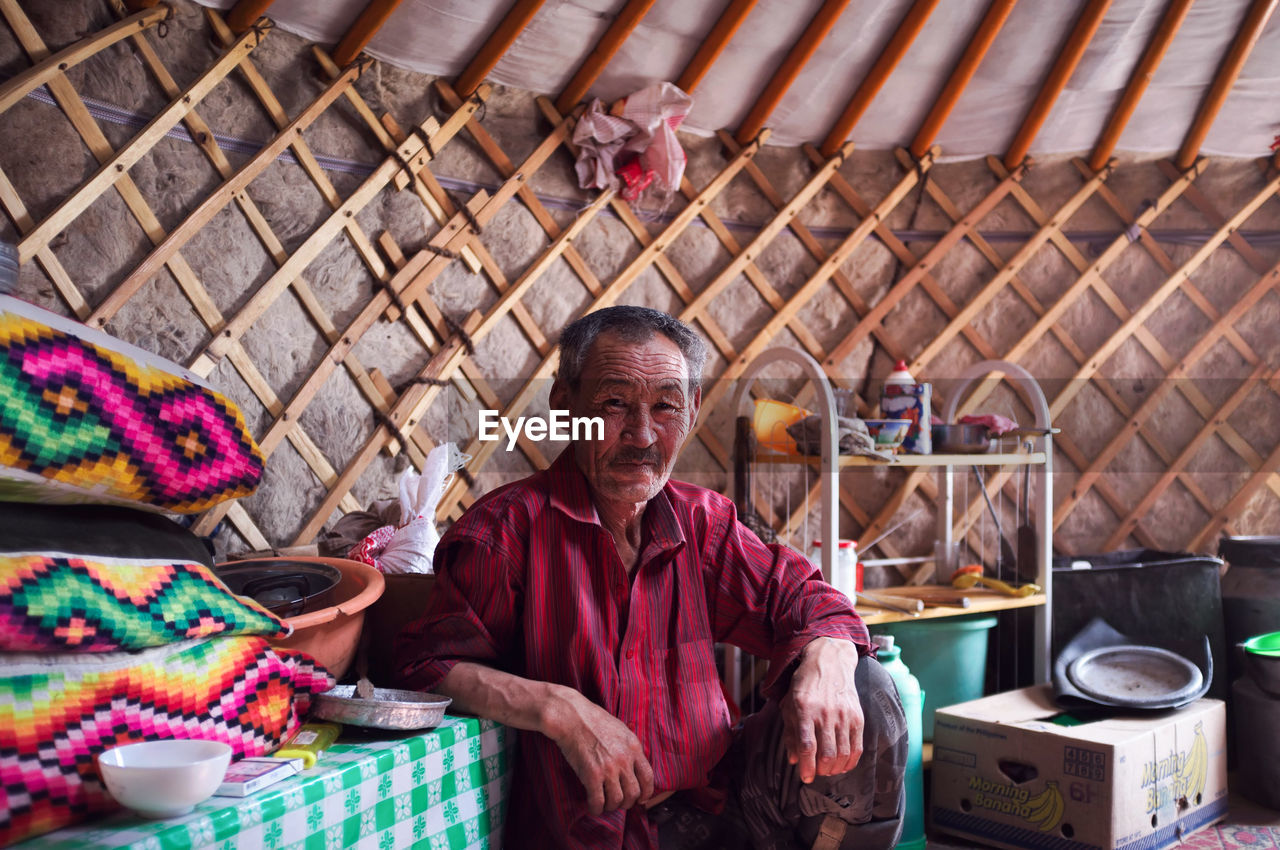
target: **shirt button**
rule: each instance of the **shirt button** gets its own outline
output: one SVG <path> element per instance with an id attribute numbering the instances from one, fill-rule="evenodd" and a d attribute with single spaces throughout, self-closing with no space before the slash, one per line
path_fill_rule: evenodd
<path id="1" fill-rule="evenodd" d="M 635 650 L 628 650 L 625 657 L 629 660 L 634 659 L 635 655 Z"/>

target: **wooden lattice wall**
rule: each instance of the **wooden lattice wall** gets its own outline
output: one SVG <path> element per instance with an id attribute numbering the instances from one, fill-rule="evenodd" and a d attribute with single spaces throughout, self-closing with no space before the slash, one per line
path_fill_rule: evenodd
<path id="1" fill-rule="evenodd" d="M 1272 243 L 1250 245 L 1249 234 L 1275 227 L 1280 176 L 1266 162 L 1231 165 L 1231 190 L 1212 197 L 1198 189 L 1214 164 L 1202 158 L 1181 170 L 1168 160 L 1092 167 L 1075 159 L 1041 182 L 1025 161 L 1010 170 L 1001 160 L 939 166 L 937 148 L 885 157 L 874 179 L 864 179 L 847 143 L 827 155 L 812 147 L 761 168 L 767 128 L 746 141 L 722 132 L 717 155 L 701 158 L 663 218 L 644 217 L 609 191 L 589 197 L 571 217 L 549 208 L 536 189 L 542 168 L 567 169 L 575 116 L 538 97 L 543 131 L 512 154 L 486 126 L 486 86 L 463 98 L 443 79 L 432 83 L 439 114 L 391 115 L 357 82 L 374 68 L 366 59 L 339 69 L 320 48 L 288 72 L 309 77 L 307 88 L 256 67 L 260 45 L 279 38 L 265 18 L 238 37 L 212 12 L 171 21 L 164 5 L 130 15 L 53 50 L 15 0 L 0 0 L 7 31 L 28 59 L 0 89 L 1 114 L 44 86 L 98 165 L 82 179 L 74 176 L 33 215 L 13 173 L 0 174 L 0 193 L 31 291 L 50 285 L 65 312 L 125 338 L 137 338 L 138 303 L 175 298 L 200 324 L 179 346 L 183 362 L 200 375 L 238 382 L 268 464 L 267 489 L 296 486 L 270 472 L 286 453 L 304 463 L 313 486 L 292 499 L 298 518 L 288 539 L 265 532 L 253 500 L 222 505 L 199 518 L 195 530 L 209 534 L 225 519 L 222 545 L 229 550 L 306 545 L 338 514 L 366 506 L 356 493 L 389 492 L 387 457 L 403 456 L 420 467 L 442 421 L 471 456 L 469 479 L 499 467 L 499 444 L 475 442 L 474 421 L 459 423 L 457 410 L 487 406 L 511 418 L 539 408 L 557 364 L 554 327 L 539 321 L 538 299 L 572 286 L 573 314 L 636 300 L 666 308 L 700 328 L 716 355 L 707 378 L 703 417 L 688 453 L 699 480 L 729 487 L 732 383 L 754 356 L 772 345 L 797 345 L 822 363 L 837 385 L 855 389 L 864 414 L 875 404 L 865 373 L 901 357 L 918 376 L 954 375 L 956 364 L 997 357 L 1022 364 L 1043 380 L 1058 426 L 1055 528 L 1073 530 L 1065 549 L 1107 550 L 1127 546 L 1212 551 L 1218 533 L 1275 533 L 1280 524 L 1280 350 L 1274 325 L 1280 269 Z M 935 494 L 929 473 L 894 473 L 842 480 L 843 526 L 849 536 L 872 536 Z M 164 221 L 130 171 L 169 144 L 165 135 L 183 126 L 203 153 L 208 176 L 200 193 Z M 165 103 L 129 138 L 103 128 L 82 95 L 112 63 L 140 62 Z M 82 281 L 91 270 L 64 265 L 58 249 L 69 233 L 91 229 L 101 216 L 128 216 L 138 225 L 140 247 L 90 293 Z M 269 255 L 272 267 L 230 294 L 207 283 L 228 275 L 216 262 L 197 267 L 184 257 L 205 228 L 228 217 Z M 311 127 L 324 119 L 356 126 L 378 164 L 340 190 L 307 142 Z M 250 155 L 226 151 L 200 112 L 216 96 L 263 112 L 277 132 Z M 324 212 L 302 226 L 265 212 L 275 169 L 301 169 L 324 201 Z M 161 58 L 159 31 L 180 25 L 202 27 L 218 47 L 204 67 L 178 81 Z M 359 439 L 338 445 L 317 438 L 311 423 L 340 377 L 357 390 L 360 409 L 344 411 Z M 445 190 L 437 164 L 453 146 L 464 146 L 495 175 L 493 185 L 460 198 Z M 515 207 L 532 217 L 541 233 L 516 268 L 498 260 L 492 223 Z M 363 356 L 390 327 L 415 340 L 420 355 L 397 385 Z M 320 341 L 248 345 L 266 317 L 284 308 L 303 311 Z M 617 266 L 602 276 L 577 248 L 594 228 L 634 240 Z M 484 370 L 502 355 L 476 353 L 501 338 L 536 351 L 535 365 L 514 382 Z M 420 211 L 427 226 L 409 249 L 374 214 L 394 197 Z M 804 525 L 804 482 L 793 482 L 785 504 L 763 500 L 759 510 L 785 532 Z M 364 281 L 345 290 L 313 286 L 337 252 L 356 252 Z M 682 268 L 676 245 L 694 231 L 715 241 L 715 268 Z M 749 195 L 768 214 L 746 235 L 722 218 L 728 197 Z M 484 282 L 485 294 L 459 312 L 439 282 L 462 272 Z M 805 253 L 799 279 L 772 279 L 766 257 L 780 246 Z M 1156 237 L 1172 209 L 1202 232 L 1189 246 Z M 445 495 L 439 516 L 456 516 L 480 491 L 461 477 Z M 757 300 L 768 309 L 727 329 L 715 317 L 737 300 Z M 1113 271 L 1137 253 L 1155 283 L 1141 287 Z M 1071 221 L 1084 208 L 1111 216 L 1107 230 L 1082 232 Z M 523 440 L 518 449 L 528 469 L 548 464 L 548 446 Z M 922 554 L 919 534 L 883 544 L 886 555 Z M 300 361 L 298 378 L 280 382 L 272 357 Z M 894 271 L 884 286 L 860 273 L 875 262 Z M 851 222 L 837 237 L 814 223 Z M 960 520 L 967 527 L 982 514 L 976 501 Z M 1183 317 L 1176 329 L 1161 317 L 1175 306 Z M 930 539 L 930 514 L 913 523 Z M 1121 374 L 1134 361 L 1145 364 L 1141 375 Z M 54 158 L 23 168 L 60 169 Z M 992 488 L 1017 484 L 997 475 Z"/>

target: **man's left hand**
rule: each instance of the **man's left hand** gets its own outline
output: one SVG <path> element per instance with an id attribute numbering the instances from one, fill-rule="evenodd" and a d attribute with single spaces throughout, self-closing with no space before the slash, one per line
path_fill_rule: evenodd
<path id="1" fill-rule="evenodd" d="M 858 657 L 857 648 L 851 641 L 825 637 L 812 640 L 803 650 L 789 690 L 780 702 L 784 732 L 784 743 L 802 781 L 809 784 L 816 775 L 835 775 L 847 772 L 856 765 L 861 755 L 864 719 L 854 680 Z"/>

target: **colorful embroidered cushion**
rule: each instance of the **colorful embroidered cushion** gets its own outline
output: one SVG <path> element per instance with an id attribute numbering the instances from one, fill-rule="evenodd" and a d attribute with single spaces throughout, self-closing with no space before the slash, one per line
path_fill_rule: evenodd
<path id="1" fill-rule="evenodd" d="M 84 820 L 88 815 L 116 808 L 97 775 L 95 756 L 109 747 L 142 739 L 197 738 L 227 742 L 238 757 L 269 755 L 298 727 L 313 694 L 332 688 L 335 680 L 303 653 L 272 649 L 262 637 L 218 637 L 133 653 L 53 655 L 13 655 L 0 659 L 0 846 Z"/>
<path id="2" fill-rule="evenodd" d="M 209 567 L 195 563 L 71 555 L 63 553 L 0 553 L 0 651 L 100 652 L 154 647 L 194 638 L 238 634 L 286 637 L 290 630 L 286 623 L 251 599 L 234 595 Z"/>
<path id="3" fill-rule="evenodd" d="M 262 476 L 263 458 L 237 407 L 194 375 L 175 364 L 89 328 L 7 296 L 0 296 L 0 395 L 6 400 L 0 412 L 0 498 L 15 501 L 59 501 L 137 503 L 180 513 L 199 512 L 223 500 L 250 494 Z"/>

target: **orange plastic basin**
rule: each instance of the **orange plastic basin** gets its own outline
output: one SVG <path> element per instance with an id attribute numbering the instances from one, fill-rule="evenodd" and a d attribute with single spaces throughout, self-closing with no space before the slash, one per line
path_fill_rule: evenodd
<path id="1" fill-rule="evenodd" d="M 383 594 L 385 583 L 383 574 L 373 567 L 361 562 L 337 558 L 305 558 L 292 557 L 286 560 L 326 563 L 342 571 L 342 579 L 332 593 L 333 605 L 288 618 L 287 622 L 294 628 L 289 638 L 272 641 L 273 646 L 307 652 L 339 680 L 348 672 L 358 647 L 367 609 Z"/>

